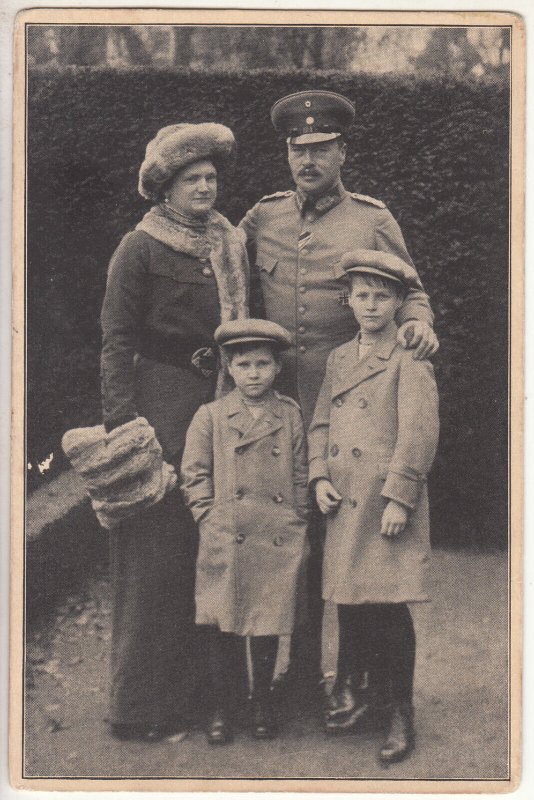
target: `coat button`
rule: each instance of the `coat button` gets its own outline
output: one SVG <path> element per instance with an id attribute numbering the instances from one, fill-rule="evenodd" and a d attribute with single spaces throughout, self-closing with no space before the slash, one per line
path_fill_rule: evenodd
<path id="1" fill-rule="evenodd" d="M 341 407 L 343 404 L 343 398 L 339 397 L 334 401 L 334 402 L 337 407 Z"/>
<path id="2" fill-rule="evenodd" d="M 335 457 L 336 456 L 338 455 L 339 451 L 339 450 L 338 446 L 334 444 L 334 445 L 331 446 L 330 451 L 331 456 Z"/>
<path id="3" fill-rule="evenodd" d="M 243 543 L 245 539 L 245 535 L 241 533 L 236 536 L 235 540 L 237 544 Z"/>
<path id="4" fill-rule="evenodd" d="M 299 348 L 299 352 L 303 353 L 306 352 L 306 346 L 302 345 L 300 345 Z"/>
<path id="5" fill-rule="evenodd" d="M 300 252 L 304 255 L 308 253 L 309 251 L 309 249 L 305 246 L 303 247 L 302 247 Z"/>
<path id="6" fill-rule="evenodd" d="M 298 328 L 299 333 L 305 333 L 306 331 L 306 327 L 304 325 L 300 325 Z"/>
<path id="7" fill-rule="evenodd" d="M 273 541 L 273 544 L 276 546 L 282 546 L 284 542 L 283 538 L 281 536 L 277 536 Z"/>
<path id="8" fill-rule="evenodd" d="M 353 448 L 352 449 L 352 455 L 356 458 L 362 457 L 361 456 L 362 454 L 360 449 L 356 447 L 355 447 Z"/>
<path id="9" fill-rule="evenodd" d="M 237 454 L 241 454 L 244 452 L 245 448 L 244 446 L 239 446 L 235 448 L 236 455 Z"/>
<path id="10" fill-rule="evenodd" d="M 274 496 L 273 497 L 274 502 L 277 503 L 282 503 L 284 498 L 282 494 L 279 493 Z"/>
<path id="11" fill-rule="evenodd" d="M 244 496 L 244 492 L 242 489 L 238 489 L 235 493 L 235 499 L 239 500 L 243 498 Z"/>
<path id="12" fill-rule="evenodd" d="M 279 456 L 281 451 L 279 447 L 275 446 L 274 446 L 271 451 L 273 456 Z"/>
<path id="13" fill-rule="evenodd" d="M 357 500 L 353 499 L 350 502 L 352 507 L 355 508 L 356 508 L 358 504 Z"/>
<path id="14" fill-rule="evenodd" d="M 299 292 L 302 294 L 306 293 L 307 289 L 307 287 L 303 285 L 299 287 Z"/>
<path id="15" fill-rule="evenodd" d="M 306 310 L 306 306 L 302 305 L 300 305 L 298 309 L 299 313 L 304 314 Z"/>
<path id="16" fill-rule="evenodd" d="M 211 276 L 213 273 L 212 269 L 210 267 L 206 266 L 202 269 L 202 274 L 206 277 Z"/>
<path id="17" fill-rule="evenodd" d="M 358 399 L 358 406 L 363 409 L 367 407 L 368 404 L 366 399 L 362 397 Z"/>
<path id="18" fill-rule="evenodd" d="M 300 274 L 302 275 L 306 275 L 308 271 L 307 268 L 303 267 L 302 266 L 299 270 Z"/>

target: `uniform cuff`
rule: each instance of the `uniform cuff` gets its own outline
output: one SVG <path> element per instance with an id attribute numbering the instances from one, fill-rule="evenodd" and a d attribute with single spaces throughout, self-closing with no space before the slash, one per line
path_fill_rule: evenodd
<path id="1" fill-rule="evenodd" d="M 323 459 L 317 457 L 311 460 L 309 464 L 308 477 L 308 485 L 310 485 L 319 479 L 323 479 L 330 480 L 330 476 L 328 467 L 326 463 Z"/>
<path id="2" fill-rule="evenodd" d="M 418 503 L 422 487 L 425 481 L 419 477 L 416 478 L 395 472 L 389 471 L 383 488 L 381 492 L 382 496 L 395 501 L 414 511 Z"/>

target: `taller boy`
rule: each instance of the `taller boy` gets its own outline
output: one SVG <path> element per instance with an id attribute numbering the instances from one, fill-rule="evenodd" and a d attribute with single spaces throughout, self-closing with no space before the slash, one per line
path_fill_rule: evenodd
<path id="1" fill-rule="evenodd" d="M 380 200 L 347 191 L 342 184 L 340 172 L 346 157 L 345 136 L 355 117 L 354 105 L 346 98 L 330 91 L 305 91 L 289 95 L 276 102 L 270 112 L 274 128 L 287 140 L 289 166 L 297 191 L 284 191 L 263 198 L 247 213 L 240 226 L 246 234 L 253 277 L 260 281 L 267 318 L 282 325 L 292 334 L 294 343 L 284 356 L 284 366 L 279 381 L 280 391 L 297 399 L 302 408 L 305 425 L 310 423 L 330 351 L 353 338 L 357 330 L 354 317 L 346 304 L 350 279 L 335 277 L 333 268 L 345 252 L 365 248 L 392 253 L 408 263 L 412 263 L 398 225 Z M 429 357 L 439 345 L 432 328 L 433 316 L 427 296 L 419 280 L 416 287 L 410 290 L 397 315 L 399 341 L 405 346 L 407 327 L 413 335 L 410 342 L 416 358 Z M 301 656 L 294 653 L 291 658 L 315 677 L 320 674 L 320 625 L 323 610 L 320 598 L 321 521 L 315 520 L 310 563 L 309 603 L 311 635 L 300 641 Z"/>

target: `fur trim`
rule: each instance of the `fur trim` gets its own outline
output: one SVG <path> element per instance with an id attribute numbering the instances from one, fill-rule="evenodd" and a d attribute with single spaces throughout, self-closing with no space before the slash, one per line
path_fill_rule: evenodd
<path id="1" fill-rule="evenodd" d="M 65 433 L 62 440 L 62 446 L 73 467 L 83 481 L 100 524 L 107 529 L 114 527 L 123 520 L 158 502 L 169 491 L 177 485 L 177 478 L 174 468 L 163 460 L 161 447 L 156 438 L 154 430 L 144 418 L 137 418 L 107 433 L 103 425 L 70 430 Z"/>
<path id="2" fill-rule="evenodd" d="M 180 123 L 162 128 L 147 146 L 145 157 L 140 169 L 138 189 L 140 194 L 147 199 L 154 201 L 160 201 L 162 187 L 181 169 L 189 164 L 202 159 L 211 159 L 217 167 L 225 165 L 230 161 L 235 151 L 235 139 L 231 130 L 226 126 L 215 123 Z"/>

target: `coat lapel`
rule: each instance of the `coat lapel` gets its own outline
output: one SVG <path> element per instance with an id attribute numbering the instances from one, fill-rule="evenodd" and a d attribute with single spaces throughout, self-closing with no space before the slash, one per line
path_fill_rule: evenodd
<path id="1" fill-rule="evenodd" d="M 264 412 L 258 419 L 254 418 L 243 401 L 237 389 L 227 396 L 227 414 L 229 427 L 238 432 L 238 440 L 235 444 L 236 448 L 250 444 L 274 433 L 282 428 L 282 420 L 276 397 L 271 396 L 265 406 Z"/>
<path id="2" fill-rule="evenodd" d="M 366 358 L 359 360 L 359 348 L 357 338 L 346 345 L 337 356 L 336 363 L 337 369 L 332 388 L 332 399 L 356 387 L 363 382 L 382 372 L 386 369 L 392 353 L 396 346 L 396 327 L 394 333 L 388 332 L 376 345 Z"/>

